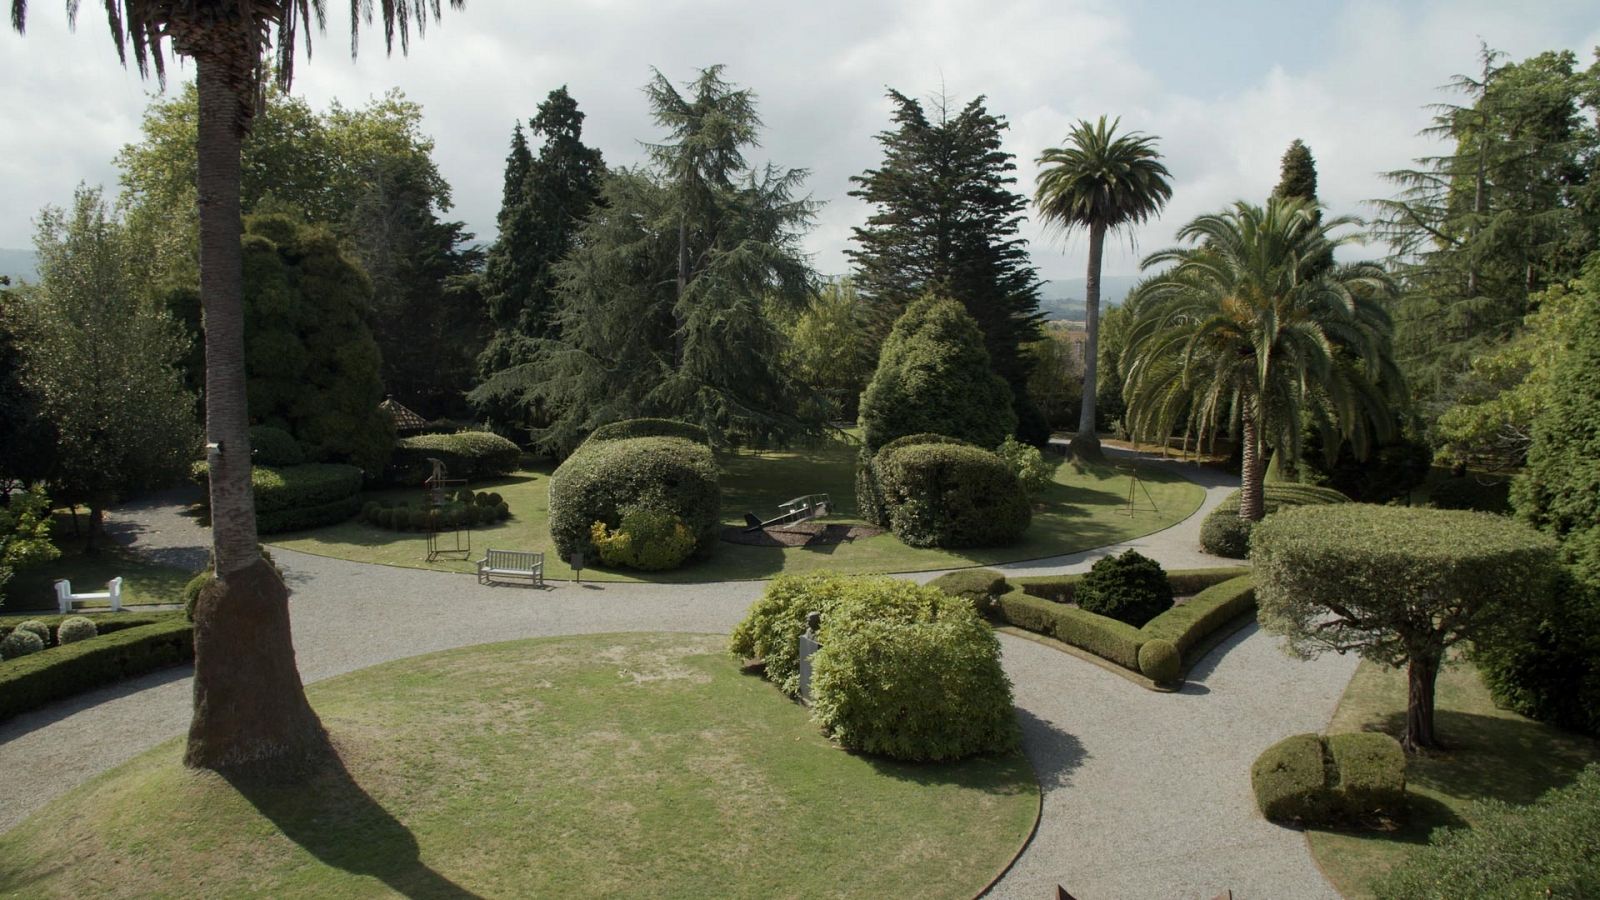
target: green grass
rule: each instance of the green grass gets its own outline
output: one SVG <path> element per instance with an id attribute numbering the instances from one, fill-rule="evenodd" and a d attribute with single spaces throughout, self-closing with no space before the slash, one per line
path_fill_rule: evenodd
<path id="1" fill-rule="evenodd" d="M 823 548 L 768 548 L 719 543 L 712 558 L 672 572 L 647 574 L 585 569 L 586 580 L 700 582 L 764 579 L 780 574 L 828 569 L 853 574 L 924 571 L 1043 558 L 1120 542 L 1169 527 L 1193 514 L 1204 498 L 1204 489 L 1166 470 L 1146 467 L 1139 474 L 1160 511 L 1152 511 L 1142 492 L 1133 517 L 1125 514 L 1129 478 L 1109 466 L 1082 469 L 1065 462 L 1057 468 L 1053 484 L 1042 494 L 1032 524 L 1019 543 L 1005 548 L 953 551 L 914 549 L 888 534 Z M 810 493 L 830 493 L 837 513 L 827 521 L 858 522 L 852 488 L 856 449 L 838 441 L 812 450 L 789 452 L 740 452 L 721 455 L 724 522 L 738 524 L 746 511 L 769 517 L 783 500 Z M 557 559 L 548 532 L 548 480 L 553 467 L 546 466 L 510 478 L 474 483 L 473 489 L 500 491 L 513 511 L 511 520 L 472 532 L 473 560 L 488 546 L 546 552 L 546 577 L 561 579 L 572 577 L 566 561 Z M 339 525 L 271 538 L 272 544 L 307 553 L 375 563 L 463 572 L 474 571 L 470 559 L 425 563 L 426 541 L 421 534 L 391 532 L 354 520 Z M 422 494 L 417 490 L 383 492 L 373 496 L 416 500 Z"/>
<path id="2" fill-rule="evenodd" d="M 260 784 L 183 770 L 178 741 L 169 742 L 67 794 L 0 838 L 0 894 L 38 896 L 373 897 L 621 897 L 899 896 L 912 884 L 919 896 L 969 898 L 1001 869 L 1030 833 L 1039 791 L 1021 753 L 943 765 L 892 764 L 842 752 L 822 737 L 805 712 L 757 676 L 741 674 L 719 636 L 635 634 L 532 640 L 462 649 L 382 665 L 313 686 L 308 693 L 340 748 L 341 760 L 304 785 Z"/>
<path id="3" fill-rule="evenodd" d="M 145 561 L 106 537 L 94 553 L 85 553 L 82 539 L 62 536 L 59 529 L 55 541 L 62 554 L 57 559 L 19 570 L 6 586 L 0 615 L 32 611 L 56 611 L 57 603 L 53 582 L 57 579 L 68 578 L 75 593 L 102 592 L 111 578 L 120 576 L 124 579 L 122 600 L 124 607 L 179 603 L 182 586 L 193 576 L 191 572 Z M 108 601 L 94 601 L 75 605 L 75 609 L 108 609 Z"/>
<path id="4" fill-rule="evenodd" d="M 1411 810 L 1408 820 L 1394 831 L 1357 833 L 1316 830 L 1307 833 L 1313 855 L 1334 886 L 1347 898 L 1371 898 L 1371 882 L 1426 843 L 1435 827 L 1471 825 L 1473 800 L 1490 799 L 1525 805 L 1549 789 L 1568 784 L 1587 763 L 1600 759 L 1600 743 L 1496 708 L 1475 669 L 1466 664 L 1441 672 L 1436 691 L 1436 729 L 1447 750 L 1408 758 L 1407 785 Z M 1363 661 L 1347 689 L 1329 729 L 1329 733 L 1376 730 L 1398 737 L 1403 730 L 1407 685 L 1404 670 L 1393 670 Z"/>

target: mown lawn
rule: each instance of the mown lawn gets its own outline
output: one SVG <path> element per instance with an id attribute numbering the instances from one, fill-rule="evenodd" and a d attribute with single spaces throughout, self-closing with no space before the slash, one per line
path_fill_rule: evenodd
<path id="1" fill-rule="evenodd" d="M 1567 732 L 1495 707 L 1477 671 L 1464 663 L 1440 674 L 1436 697 L 1436 729 L 1448 749 L 1409 759 L 1407 774 L 1411 813 L 1407 823 L 1392 832 L 1342 832 L 1314 830 L 1307 833 L 1313 854 L 1330 881 L 1348 898 L 1371 898 L 1371 882 L 1425 844 L 1435 827 L 1471 825 L 1473 801 L 1489 798 L 1524 805 L 1551 788 L 1567 785 L 1585 765 L 1600 758 L 1600 741 Z M 1363 661 L 1347 689 L 1328 731 L 1333 732 L 1378 730 L 1398 737 L 1403 730 L 1407 687 L 1405 673 Z"/>
<path id="2" fill-rule="evenodd" d="M 969 898 L 998 873 L 1025 840 L 1035 819 L 1039 788 L 1022 753 L 937 766 L 888 763 L 840 751 L 818 732 L 806 712 L 757 676 L 741 673 L 718 636 L 628 634 L 533 640 L 461 649 L 387 664 L 313 685 L 307 693 L 337 740 L 341 761 L 302 784 L 248 782 L 183 769 L 178 741 L 169 742 L 71 792 L 0 838 L 0 894 L 51 897 L 368 897 L 398 894 L 414 897 L 888 897 L 897 895 Z"/>
<path id="3" fill-rule="evenodd" d="M 779 549 L 720 543 L 711 559 L 641 579 L 637 573 L 585 569 L 582 577 L 593 580 L 695 582 L 764 579 L 780 574 L 827 569 L 849 573 L 914 572 L 1042 558 L 1119 542 L 1166 528 L 1190 516 L 1201 504 L 1205 491 L 1191 482 L 1162 470 L 1142 467 L 1140 477 L 1156 503 L 1153 511 L 1141 492 L 1132 517 L 1125 510 L 1130 478 L 1113 466 L 1082 469 L 1066 462 L 1057 466 L 1053 485 L 1041 496 L 1032 524 L 1020 542 L 1010 547 L 964 551 L 921 550 L 907 547 L 888 534 L 833 546 Z M 745 512 L 772 517 L 782 501 L 804 494 L 830 493 L 836 513 L 828 522 L 857 522 L 853 483 L 856 448 L 837 442 L 812 450 L 788 452 L 745 452 L 721 454 L 724 522 L 741 523 Z M 473 560 L 484 547 L 545 551 L 547 578 L 571 578 L 568 562 L 557 559 L 548 532 L 548 480 L 554 466 L 545 466 L 505 479 L 474 483 L 473 489 L 499 491 L 511 506 L 511 520 L 472 532 Z M 464 572 L 473 571 L 470 559 L 426 563 L 426 540 L 422 534 L 390 532 L 356 520 L 339 525 L 270 538 L 271 543 L 299 551 L 366 562 Z M 421 491 L 375 493 L 374 497 L 417 499 Z"/>
<path id="4" fill-rule="evenodd" d="M 0 615 L 32 611 L 56 611 L 57 605 L 53 584 L 56 579 L 68 579 L 75 593 L 104 592 L 109 579 L 120 576 L 124 579 L 122 601 L 124 606 L 180 603 L 181 588 L 193 575 L 185 570 L 145 561 L 106 537 L 94 553 L 85 553 L 82 539 L 60 534 L 54 540 L 62 552 L 60 558 L 18 570 L 5 587 L 4 605 L 0 607 Z M 75 609 L 107 609 L 107 600 L 76 605 Z"/>

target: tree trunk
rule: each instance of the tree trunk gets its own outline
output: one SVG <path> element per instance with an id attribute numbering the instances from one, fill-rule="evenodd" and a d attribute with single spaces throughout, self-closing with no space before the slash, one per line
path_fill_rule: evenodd
<path id="1" fill-rule="evenodd" d="M 1105 227 L 1098 223 L 1090 228 L 1089 256 L 1086 283 L 1086 333 L 1082 398 L 1078 431 L 1071 443 L 1071 451 L 1076 457 L 1093 461 L 1104 459 L 1096 429 L 1096 397 L 1098 382 L 1098 360 L 1100 284 Z"/>
<path id="2" fill-rule="evenodd" d="M 93 553 L 98 551 L 99 540 L 103 533 L 104 511 L 103 506 L 95 502 L 91 502 L 89 506 L 88 530 L 85 548 L 85 553 Z"/>
<path id="3" fill-rule="evenodd" d="M 271 771 L 296 768 L 327 750 L 326 733 L 306 700 L 294 659 L 286 587 L 273 567 L 259 556 L 253 502 L 244 363 L 240 186 L 240 151 L 247 124 L 254 62 L 205 54 L 196 57 L 199 107 L 198 171 L 201 289 L 206 365 L 205 397 L 213 539 L 216 581 L 204 591 L 195 611 L 195 651 L 194 708 L 184 763 L 190 767 L 242 771 Z"/>
<path id="4" fill-rule="evenodd" d="M 1435 684 L 1440 665 L 1439 659 L 1423 655 L 1413 655 L 1408 664 L 1408 704 L 1405 731 L 1401 743 L 1407 753 L 1439 747 L 1434 730 L 1434 714 Z"/>
<path id="5" fill-rule="evenodd" d="M 1241 448 L 1242 459 L 1239 518 L 1249 521 L 1256 522 L 1264 518 L 1264 469 L 1255 411 L 1251 407 L 1252 400 L 1246 398 L 1241 420 L 1242 425 Z"/>

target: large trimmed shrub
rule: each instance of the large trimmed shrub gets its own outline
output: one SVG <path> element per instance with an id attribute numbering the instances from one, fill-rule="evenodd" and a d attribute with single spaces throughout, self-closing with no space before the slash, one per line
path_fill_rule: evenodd
<path id="1" fill-rule="evenodd" d="M 253 451 L 252 458 L 254 464 L 260 466 L 280 467 L 300 465 L 306 461 L 304 450 L 292 435 L 282 429 L 268 426 L 256 426 L 249 429 L 250 443 Z"/>
<path id="2" fill-rule="evenodd" d="M 953 596 L 965 598 L 980 615 L 988 616 L 994 613 L 994 601 L 1007 591 L 1009 586 L 1004 575 L 996 570 L 979 568 L 959 570 L 947 573 L 932 580 L 929 585 Z"/>
<path id="3" fill-rule="evenodd" d="M 994 453 L 974 447 L 946 443 L 890 447 L 879 453 L 873 462 L 890 528 L 901 541 L 912 547 L 968 548 L 1005 546 L 1017 540 L 1032 521 L 1030 503 L 1010 468 Z"/>
<path id="4" fill-rule="evenodd" d="M 1274 822 L 1319 824 L 1330 820 L 1333 806 L 1331 794 L 1326 790 L 1327 776 L 1322 739 L 1317 734 L 1299 734 L 1284 739 L 1272 745 L 1255 760 L 1251 768 L 1251 782 L 1258 808 L 1266 819 Z"/>
<path id="5" fill-rule="evenodd" d="M 585 444 L 595 444 L 607 441 L 641 437 L 677 437 L 701 444 L 709 444 L 708 432 L 700 426 L 676 420 L 657 418 L 635 418 L 603 425 L 595 429 L 586 440 Z"/>
<path id="6" fill-rule="evenodd" d="M 924 432 L 948 434 L 985 448 L 997 446 L 1017 429 L 1010 386 L 993 371 L 980 327 L 958 301 L 926 296 L 910 304 L 897 321 L 883 344 L 876 371 L 861 398 L 859 418 L 867 451 L 872 454 L 894 438 Z"/>
<path id="7" fill-rule="evenodd" d="M 1234 559 L 1244 559 L 1248 556 L 1249 537 L 1255 523 L 1239 518 L 1240 492 L 1235 490 L 1222 500 L 1203 520 L 1200 540 L 1202 549 L 1207 553 Z M 1269 515 L 1281 508 L 1296 506 L 1333 504 L 1349 502 L 1347 497 L 1334 489 L 1309 485 L 1269 482 L 1264 487 L 1264 512 Z"/>
<path id="8" fill-rule="evenodd" d="M 252 484 L 255 496 L 257 528 L 260 533 L 267 534 L 317 527 L 344 521 L 356 515 L 361 505 L 359 494 L 363 478 L 361 469 L 346 465 L 313 463 L 282 468 L 259 466 L 252 469 Z"/>
<path id="9" fill-rule="evenodd" d="M 1473 660 L 1498 706 L 1565 728 L 1592 734 L 1600 733 L 1600 591 L 1567 573 L 1559 581 L 1548 604 L 1530 603 L 1518 606 L 1512 620 L 1474 640 Z"/>
<path id="10" fill-rule="evenodd" d="M 565 559 L 578 549 L 597 556 L 591 537 L 594 522 L 603 522 L 610 530 L 620 525 L 624 511 L 638 507 L 668 513 L 683 521 L 695 536 L 695 555 L 708 556 L 719 536 L 721 496 L 718 469 L 708 446 L 675 437 L 645 437 L 607 441 L 583 446 L 563 463 L 550 478 L 550 530 L 557 550 Z"/>
<path id="11" fill-rule="evenodd" d="M 1293 735 L 1271 746 L 1258 757 L 1251 769 L 1252 788 L 1263 817 L 1275 822 L 1313 826 L 1370 822 L 1379 817 L 1394 818 L 1404 813 L 1406 757 L 1397 740 L 1379 733 L 1348 733 L 1325 736 L 1314 734 Z"/>
<path id="12" fill-rule="evenodd" d="M 1600 895 L 1600 766 L 1590 765 L 1569 786 L 1549 792 L 1531 805 L 1515 806 L 1498 801 L 1478 802 L 1471 816 L 1472 827 L 1436 829 L 1428 847 L 1416 850 L 1372 886 L 1379 900 L 1489 900 L 1551 898 L 1579 900 Z"/>
<path id="13" fill-rule="evenodd" d="M 875 454 L 864 448 L 860 453 L 855 474 L 855 493 L 858 514 L 865 520 L 880 527 L 888 528 L 890 524 L 888 509 L 885 502 L 875 460 L 886 452 L 903 447 L 924 444 L 947 444 L 963 446 L 975 446 L 965 440 L 936 433 L 922 432 L 896 438 L 883 445 Z"/>
<path id="14" fill-rule="evenodd" d="M 521 459 L 521 451 L 516 444 L 499 435 L 487 432 L 471 431 L 452 434 L 425 434 L 403 438 L 398 442 L 389 470 L 390 479 L 404 485 L 420 485 L 433 473 L 429 459 L 435 458 L 444 462 L 450 478 L 477 479 L 507 475 L 515 471 Z"/>
<path id="15" fill-rule="evenodd" d="M 1075 600 L 1081 609 L 1141 627 L 1156 616 L 1172 607 L 1174 597 L 1172 587 L 1159 563 L 1130 549 L 1120 555 L 1104 557 L 1094 563 L 1089 573 L 1076 585 Z"/>

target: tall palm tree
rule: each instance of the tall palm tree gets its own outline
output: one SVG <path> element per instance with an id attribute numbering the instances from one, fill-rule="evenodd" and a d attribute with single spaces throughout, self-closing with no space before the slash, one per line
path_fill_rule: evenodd
<path id="1" fill-rule="evenodd" d="M 1089 242 L 1086 294 L 1086 343 L 1079 429 L 1071 444 L 1073 455 L 1090 459 L 1100 458 L 1101 451 L 1095 425 L 1095 403 L 1098 375 L 1100 283 L 1104 241 L 1107 233 L 1130 228 L 1157 215 L 1171 195 L 1170 176 L 1155 148 L 1156 137 L 1136 132 L 1116 136 L 1119 118 L 1110 122 L 1102 115 L 1096 124 L 1081 119 L 1068 134 L 1065 147 L 1046 149 L 1035 161 L 1043 167 L 1036 179 L 1035 203 L 1045 223 L 1066 236 L 1081 228 L 1088 230 Z"/>
<path id="2" fill-rule="evenodd" d="M 324 0 L 103 0 L 112 38 L 124 64 L 130 47 L 140 73 L 163 79 L 166 50 L 195 61 L 199 106 L 197 185 L 200 235 L 200 285 L 204 316 L 206 371 L 205 400 L 216 582 L 203 592 L 195 612 L 194 710 L 185 756 L 186 765 L 202 768 L 255 771 L 296 768 L 327 751 L 326 733 L 307 702 L 294 658 L 285 585 L 276 570 L 260 556 L 253 503 L 243 343 L 240 152 L 260 102 L 270 50 L 278 83 L 286 90 L 293 76 L 297 38 L 308 25 L 325 26 Z M 429 18 L 441 15 L 441 0 L 379 0 L 387 48 L 392 52 L 396 36 L 404 53 L 413 27 L 422 35 Z M 361 21 L 373 20 L 373 0 L 351 0 L 353 54 Z M 26 20 L 27 0 L 12 0 L 11 23 L 21 33 Z M 70 22 L 81 0 L 65 0 Z M 460 9 L 466 0 L 449 0 Z"/>
<path id="3" fill-rule="evenodd" d="M 1264 209 L 1241 201 L 1226 211 L 1199 217 L 1179 231 L 1179 240 L 1193 244 L 1155 252 L 1142 262 L 1142 268 L 1168 267 L 1140 285 L 1127 357 L 1130 427 L 1140 436 L 1164 439 L 1185 415 L 1191 431 L 1207 436 L 1236 423 L 1242 436 L 1243 471 L 1239 517 L 1254 521 L 1263 517 L 1264 447 L 1270 443 L 1297 456 L 1305 413 L 1315 409 L 1342 440 L 1364 441 L 1375 424 L 1392 420 L 1384 411 L 1394 385 L 1400 384 L 1391 347 L 1392 326 L 1382 301 L 1394 293 L 1394 284 L 1381 265 L 1367 261 L 1326 267 L 1334 247 L 1360 240 L 1359 232 L 1333 233 L 1359 222 L 1347 216 L 1320 223 L 1316 205 L 1303 200 L 1273 198 Z"/>

